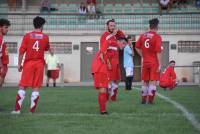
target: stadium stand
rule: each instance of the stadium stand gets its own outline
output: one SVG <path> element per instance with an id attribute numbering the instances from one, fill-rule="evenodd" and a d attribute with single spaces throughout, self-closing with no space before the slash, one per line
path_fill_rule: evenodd
<path id="1" fill-rule="evenodd" d="M 115 2 L 112 2 L 105 0 L 104 3 L 97 3 L 97 7 L 101 12 L 106 13 L 158 13 L 159 11 L 159 5 L 157 1 L 155 0 L 145 1 L 139 0 L 141 1 L 133 0 L 130 4 L 130 1 L 128 0 Z M 58 9 L 58 11 L 54 11 L 51 13 L 77 13 L 80 2 L 86 2 L 84 1 L 65 1 L 63 0 L 58 2 L 54 1 L 51 1 L 51 7 L 54 8 Z M 181 9 L 173 8 L 169 11 L 173 13 L 176 12 L 199 12 L 198 8 L 196 7 L 194 2 L 189 1 L 187 6 L 185 7 L 181 7 Z M 40 3 L 39 0 L 35 0 L 37 1 L 27 1 L 27 12 L 35 12 L 35 13 L 39 12 Z M 8 6 L 6 2 L 5 1 L 1 1 L 0 5 L 0 9 L 1 13 L 6 12 L 7 12 Z M 18 12 L 21 11 L 20 6 L 22 5 L 18 4 Z"/>
<path id="2" fill-rule="evenodd" d="M 65 63 L 64 70 L 67 74 L 65 77 L 66 81 L 76 82 L 81 80 L 81 74 L 80 67 L 81 69 L 80 56 L 81 52 L 78 50 L 73 51 L 73 44 L 77 45 L 81 50 L 81 42 L 88 42 L 93 41 L 98 43 L 99 36 L 105 29 L 105 23 L 108 19 L 115 18 L 118 28 L 124 30 L 126 34 L 136 35 L 136 38 L 141 33 L 148 29 L 148 20 L 155 17 L 159 18 L 160 22 L 160 26 L 159 33 L 164 35 L 164 39 L 172 44 L 177 44 L 178 41 L 182 41 L 181 45 L 176 47 L 179 48 L 184 46 L 184 41 L 198 41 L 198 36 L 200 33 L 200 18 L 199 9 L 196 8 L 195 3 L 189 3 L 186 7 L 182 7 L 180 10 L 176 8 L 172 8 L 169 13 L 163 13 L 161 16 L 159 13 L 159 6 L 156 0 L 145 1 L 139 0 L 141 1 L 135 0 L 128 2 L 131 0 L 122 0 L 124 1 L 117 0 L 113 2 L 109 0 L 104 0 L 104 3 L 97 3 L 97 8 L 102 14 L 97 17 L 92 19 L 87 16 L 80 16 L 78 12 L 78 8 L 81 2 L 85 2 L 85 0 L 69 0 L 51 1 L 51 7 L 58 9 L 58 11 L 52 11 L 51 14 L 40 14 L 40 0 L 33 1 L 27 1 L 27 10 L 23 11 L 19 3 L 16 12 L 10 11 L 6 2 L 7 1 L 0 1 L 0 17 L 7 18 L 11 21 L 12 25 L 11 25 L 8 37 L 11 39 L 10 44 L 16 44 L 13 48 L 9 45 L 9 51 L 14 51 L 16 56 L 16 49 L 20 42 L 23 35 L 28 31 L 32 30 L 32 20 L 37 14 L 45 18 L 47 22 L 43 31 L 51 36 L 52 42 L 56 46 L 60 44 L 66 46 L 66 41 L 71 43 L 66 50 L 70 49 L 70 53 L 67 55 L 61 54 L 61 59 L 69 59 L 62 62 Z M 70 58 L 74 58 L 79 59 L 73 63 L 70 67 L 68 66 L 71 62 Z M 174 49 L 170 50 L 170 57 L 173 53 L 176 55 Z M 193 61 L 189 59 L 186 65 L 190 65 Z M 180 50 L 179 54 L 186 50 Z M 180 56 L 175 56 L 179 59 L 181 57 L 181 53 Z M 180 65 L 185 65 L 180 61 Z M 181 77 L 182 73 L 177 73 Z M 8 74 L 8 79 L 12 78 Z M 189 81 L 191 81 L 192 76 L 190 76 Z M 14 57 L 11 60 L 13 64 Z M 180 72 L 184 69 L 181 68 L 179 72 Z M 186 39 L 185 37 L 191 37 Z M 12 72 L 11 70 L 10 75 L 11 76 Z M 17 79 L 16 77 L 13 81 Z M 191 67 L 190 70 L 191 73 Z"/>

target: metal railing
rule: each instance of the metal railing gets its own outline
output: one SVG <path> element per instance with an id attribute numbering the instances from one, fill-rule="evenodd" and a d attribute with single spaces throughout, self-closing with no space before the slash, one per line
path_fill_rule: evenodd
<path id="1" fill-rule="evenodd" d="M 27 13 L 8 13 L 6 14 L 0 13 L 0 17 L 8 18 L 12 24 L 11 29 L 9 33 L 12 34 L 18 34 L 16 35 L 22 34 L 22 35 L 28 31 L 33 30 L 32 21 L 35 16 L 39 15 L 45 18 L 47 22 L 44 28 L 45 32 L 52 35 L 75 34 L 73 35 L 80 34 L 99 34 L 105 30 L 105 24 L 107 20 L 113 18 L 116 20 L 118 28 L 123 30 L 127 33 L 136 34 L 143 32 L 148 29 L 148 20 L 157 17 L 160 21 L 160 28 L 159 32 L 163 34 L 200 34 L 200 13 L 175 13 L 163 14 L 161 17 L 160 14 L 152 13 L 139 13 L 121 14 L 117 13 L 109 14 L 98 14 L 94 16 L 87 16 L 89 15 L 81 16 L 78 14 L 60 14 L 62 13 L 56 14 L 49 14 Z"/>
<path id="2" fill-rule="evenodd" d="M 177 80 L 179 81 L 179 85 L 200 85 L 200 66 L 176 66 L 175 69 L 175 71 L 177 75 Z M 8 73 L 6 77 L 4 86 L 17 86 L 18 83 L 20 79 L 20 73 L 18 73 L 17 68 L 17 66 L 9 66 L 8 71 Z M 80 85 L 80 83 L 82 83 L 82 85 L 92 86 L 93 83 L 91 82 L 89 82 L 89 85 L 87 85 L 87 82 L 79 82 L 73 83 L 75 82 L 68 83 L 64 83 L 64 79 L 66 78 L 68 79 L 65 72 L 64 68 L 64 64 L 61 64 L 60 73 L 57 83 L 59 84 L 57 85 L 61 87 L 69 85 L 73 86 L 76 85 Z M 135 85 L 140 85 L 141 83 L 141 66 L 135 66 L 134 69 L 134 78 L 133 83 L 134 81 Z M 162 71 L 166 68 L 164 67 L 163 66 Z M 46 81 L 42 82 L 45 83 Z M 45 76 L 46 78 L 46 75 Z M 122 76 L 123 78 L 123 75 Z"/>
<path id="3" fill-rule="evenodd" d="M 180 85 L 200 85 L 200 65 L 198 66 L 191 66 L 187 65 L 189 66 L 175 66 L 174 70 L 175 70 L 177 76 L 177 80 L 178 80 Z M 134 80 L 132 81 L 136 82 L 140 82 L 141 80 L 141 66 L 134 66 Z M 163 66 L 161 69 L 161 72 L 163 72 L 166 67 Z M 124 77 L 125 74 L 121 75 Z"/>

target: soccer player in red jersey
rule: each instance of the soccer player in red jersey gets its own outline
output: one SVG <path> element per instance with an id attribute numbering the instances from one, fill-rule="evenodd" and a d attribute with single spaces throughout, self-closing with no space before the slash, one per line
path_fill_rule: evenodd
<path id="1" fill-rule="evenodd" d="M 164 70 L 160 76 L 160 83 L 159 83 L 161 88 L 165 88 L 163 89 L 169 88 L 171 90 L 177 86 L 176 75 L 175 70 L 174 72 L 175 62 L 174 60 L 171 60 L 169 63 L 168 67 Z"/>
<path id="2" fill-rule="evenodd" d="M 109 60 L 111 64 L 111 67 L 108 72 L 109 78 L 109 94 L 111 98 L 112 101 L 116 101 L 118 88 L 118 84 L 121 78 L 120 75 L 119 55 L 119 48 L 120 50 L 122 46 L 121 46 L 117 43 L 117 39 L 119 38 L 123 38 L 125 37 L 124 33 L 120 30 L 117 30 L 116 28 L 116 24 L 114 19 L 112 19 L 107 21 L 107 31 L 102 34 L 100 41 L 100 45 L 104 44 L 105 41 L 110 41 L 109 45 L 107 49 L 107 55 Z"/>
<path id="3" fill-rule="evenodd" d="M 19 89 L 16 98 L 15 110 L 11 113 L 15 114 L 19 114 L 21 109 L 22 103 L 25 97 L 25 94 L 26 88 L 31 87 L 32 89 L 31 101 L 30 112 L 34 113 L 40 96 L 39 95 L 39 90 L 41 87 L 43 82 L 44 68 L 45 64 L 44 57 L 44 52 L 49 50 L 50 46 L 49 43 L 49 39 L 48 35 L 47 35 L 42 32 L 43 30 L 43 25 L 45 24 L 45 20 L 41 17 L 38 16 L 33 19 L 33 24 L 35 29 L 31 32 L 26 34 L 23 39 L 19 50 L 18 71 L 20 72 L 22 71 L 21 79 L 19 83 Z M 25 55 L 25 59 L 22 67 L 22 60 L 24 55 Z"/>
<path id="4" fill-rule="evenodd" d="M 106 104 L 108 100 L 108 86 L 110 79 L 109 74 L 109 70 L 113 69 L 110 61 L 108 57 L 108 50 L 109 44 L 110 44 L 114 41 L 108 40 L 107 40 L 102 43 L 99 51 L 98 51 L 93 59 L 91 67 L 91 71 L 94 79 L 94 87 L 98 90 L 99 90 L 98 100 L 100 109 L 100 113 L 103 115 L 108 114 L 108 113 L 106 110 Z M 119 38 L 117 42 L 114 43 L 116 43 L 120 46 L 124 47 L 126 43 L 125 38 Z"/>
<path id="5" fill-rule="evenodd" d="M 162 41 L 161 36 L 157 34 L 158 27 L 159 21 L 157 18 L 155 18 L 149 21 L 150 31 L 147 32 L 141 35 L 137 41 L 135 46 L 138 53 L 142 58 L 142 78 L 143 84 L 141 88 L 142 94 L 142 104 L 146 104 L 147 100 L 149 104 L 152 104 L 154 100 L 156 92 L 156 86 L 157 82 L 159 79 L 159 74 L 161 66 L 161 47 Z"/>
<path id="6" fill-rule="evenodd" d="M 0 87 L 2 87 L 5 77 L 7 73 L 8 68 L 7 66 L 9 62 L 9 59 L 8 52 L 6 44 L 3 39 L 3 36 L 7 34 L 9 26 L 10 26 L 10 22 L 6 19 L 0 19 Z"/>

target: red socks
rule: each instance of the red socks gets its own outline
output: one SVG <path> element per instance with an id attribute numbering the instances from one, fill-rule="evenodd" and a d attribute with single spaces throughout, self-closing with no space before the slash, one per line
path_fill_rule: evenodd
<path id="1" fill-rule="evenodd" d="M 117 97 L 118 89 L 117 87 L 115 90 L 114 88 L 114 93 L 111 97 L 112 102 L 113 101 L 116 101 Z"/>
<path id="2" fill-rule="evenodd" d="M 99 93 L 98 98 L 99 105 L 100 109 L 100 112 L 106 112 L 106 104 L 108 99 L 106 98 L 108 98 L 107 95 L 108 97 L 107 93 Z"/>
<path id="3" fill-rule="evenodd" d="M 17 93 L 16 98 L 15 111 L 19 111 L 21 108 L 21 104 L 18 102 L 22 99 L 21 98 Z"/>
<path id="4" fill-rule="evenodd" d="M 156 90 L 153 90 L 151 91 L 152 95 L 149 95 L 149 102 L 152 103 L 153 103 L 156 93 Z"/>
<path id="5" fill-rule="evenodd" d="M 31 99 L 31 103 L 30 112 L 34 113 L 39 99 L 40 98 L 39 93 L 40 92 L 35 91 L 33 93 L 32 91 Z"/>
<path id="6" fill-rule="evenodd" d="M 19 91 L 18 89 L 18 92 L 16 96 L 15 110 L 16 111 L 20 111 L 21 109 L 22 103 L 25 97 L 25 91 L 20 89 Z"/>

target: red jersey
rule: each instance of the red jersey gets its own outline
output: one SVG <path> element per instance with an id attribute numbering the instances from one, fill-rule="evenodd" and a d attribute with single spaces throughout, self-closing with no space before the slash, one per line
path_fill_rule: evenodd
<path id="1" fill-rule="evenodd" d="M 1 60 L 3 65 L 7 65 L 9 63 L 9 59 L 8 52 L 6 44 L 3 40 L 3 38 L 4 37 L 0 36 L 0 54 Z"/>
<path id="2" fill-rule="evenodd" d="M 136 41 L 136 45 L 135 47 L 142 50 L 143 63 L 145 64 L 145 63 L 149 64 L 148 63 L 152 64 L 151 63 L 155 64 L 154 63 L 158 64 L 156 63 L 158 63 L 157 54 L 161 52 L 161 48 L 162 40 L 160 36 L 161 35 L 159 35 L 155 32 L 150 31 L 148 32 L 147 32 L 141 35 L 137 42 Z"/>
<path id="3" fill-rule="evenodd" d="M 108 59 L 107 54 L 107 49 L 110 42 L 108 41 L 104 41 L 102 42 L 100 41 L 102 44 L 99 51 L 96 53 L 93 59 L 91 67 L 92 74 L 98 72 L 102 72 L 107 74 L 107 69 L 108 71 L 107 66 L 107 57 Z M 99 55 L 100 57 L 100 53 L 103 53 L 103 57 L 105 62 L 105 64 L 101 63 L 103 62 L 101 61 Z"/>
<path id="4" fill-rule="evenodd" d="M 33 60 L 33 61 L 40 60 L 44 61 L 44 52 L 49 50 L 50 46 L 49 43 L 49 39 L 48 35 L 44 34 L 45 33 L 39 32 L 34 31 L 29 33 L 28 33 L 24 36 L 21 46 L 19 50 L 19 53 L 22 54 L 26 53 L 25 57 L 25 61 L 24 62 L 30 61 Z"/>
<path id="5" fill-rule="evenodd" d="M 176 78 L 176 74 L 173 67 L 169 66 L 162 72 L 162 73 L 160 77 L 160 81 L 168 81 L 170 79 L 175 80 Z"/>
<path id="6" fill-rule="evenodd" d="M 119 29 L 116 35 L 114 35 L 107 31 L 102 34 L 100 41 L 100 48 L 103 47 L 105 42 L 108 43 L 107 46 L 108 44 L 107 49 L 107 53 L 109 54 L 107 54 L 109 58 L 119 58 L 119 51 L 118 53 L 119 46 L 117 42 L 117 38 L 121 37 L 125 37 L 124 33 L 121 31 Z"/>
<path id="7" fill-rule="evenodd" d="M 96 5 L 96 0 L 87 0 L 87 4 L 91 4 L 92 3 Z"/>

